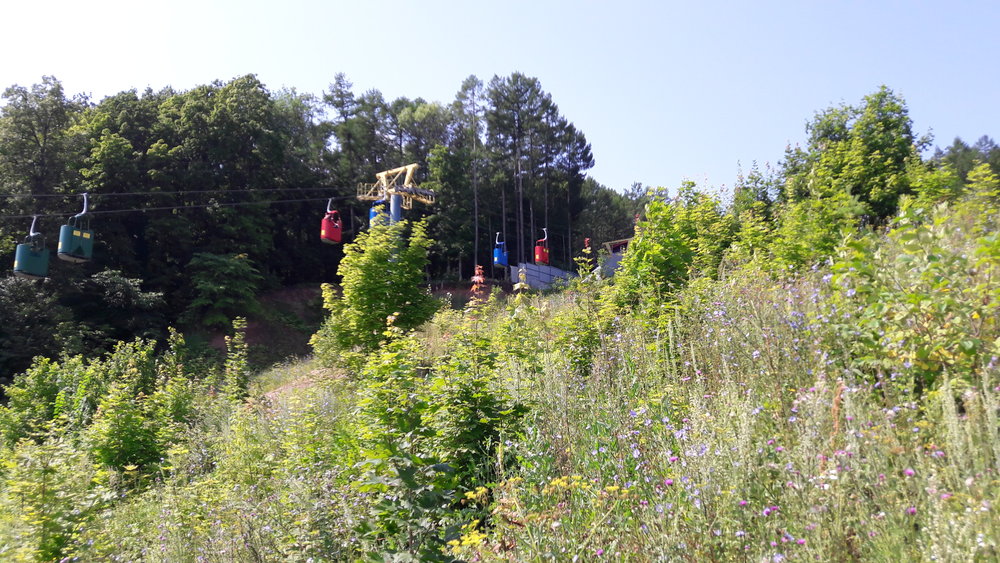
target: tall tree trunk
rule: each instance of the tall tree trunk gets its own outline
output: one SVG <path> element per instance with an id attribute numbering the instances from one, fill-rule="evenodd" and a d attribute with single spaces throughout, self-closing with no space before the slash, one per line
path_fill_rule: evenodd
<path id="1" fill-rule="evenodd" d="M 501 203 L 502 207 L 501 214 L 501 228 L 503 235 L 503 239 L 505 242 L 509 241 L 508 236 L 507 225 L 506 194 L 505 183 L 501 182 Z M 509 242 L 506 247 L 509 249 Z"/>
<path id="2" fill-rule="evenodd" d="M 473 260 L 474 264 L 478 264 L 480 256 L 479 253 L 479 243 L 480 235 L 479 223 L 478 184 L 477 165 L 474 149 L 473 154 L 473 193 L 474 215 L 473 219 L 474 225 L 474 243 Z"/>
<path id="3" fill-rule="evenodd" d="M 570 187 L 569 183 L 566 184 L 567 198 L 566 204 L 567 226 L 566 244 L 568 253 L 567 256 L 572 262 L 572 219 L 571 206 Z"/>
<path id="4" fill-rule="evenodd" d="M 533 202 L 529 199 L 529 206 L 530 228 L 531 235 L 529 238 L 529 244 L 532 244 L 532 251 L 534 251 L 533 246 L 534 236 L 536 236 L 535 218 L 533 208 Z M 533 252 L 531 256 L 534 256 Z"/>
<path id="5" fill-rule="evenodd" d="M 524 235 L 523 190 L 523 181 L 521 171 L 520 148 L 518 147 L 516 151 L 516 181 L 517 203 L 517 225 L 519 253 L 519 262 L 525 262 L 525 249 L 524 245 L 525 239 Z"/>

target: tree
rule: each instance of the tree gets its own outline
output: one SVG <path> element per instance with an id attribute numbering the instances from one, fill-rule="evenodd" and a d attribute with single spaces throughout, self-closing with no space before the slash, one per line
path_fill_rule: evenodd
<path id="1" fill-rule="evenodd" d="M 41 84 L 35 84 L 30 88 L 14 85 L 3 91 L 2 98 L 7 101 L 0 110 L 0 194 L 18 194 L 24 196 L 0 201 L 6 214 L 43 214 L 53 211 L 59 203 L 55 198 L 39 199 L 33 196 L 75 192 L 78 184 L 72 164 L 79 159 L 82 138 L 73 126 L 86 105 L 84 97 L 67 98 L 60 82 L 52 76 L 44 76 Z M 0 250 L 8 250 L 23 233 L 24 225 L 18 225 L 12 229 L 5 225 L 0 228 Z M 42 219 L 39 229 L 46 228 Z"/>
<path id="2" fill-rule="evenodd" d="M 677 290 L 690 280 L 699 277 L 716 277 L 723 255 L 732 242 L 735 228 L 732 216 L 725 214 L 717 198 L 697 190 L 694 182 L 686 181 L 679 188 L 677 197 L 670 201 L 660 198 L 653 199 L 646 206 L 644 219 L 636 225 L 634 237 L 616 275 L 616 300 L 621 304 L 637 304 L 652 298 L 655 303 L 662 303 L 664 296 Z"/>
<path id="3" fill-rule="evenodd" d="M 257 310 L 256 294 L 261 280 L 260 274 L 246 255 L 218 255 L 210 253 L 196 253 L 185 270 L 191 278 L 195 294 L 189 305 L 185 315 L 191 322 L 200 319 L 201 324 L 210 327 L 223 328 L 230 325 L 233 318 Z"/>
<path id="4" fill-rule="evenodd" d="M 484 156 L 482 139 L 484 102 L 483 83 L 477 76 L 471 74 L 463 82 L 452 106 L 452 113 L 455 118 L 453 135 L 453 147 L 470 155 L 469 172 L 473 204 L 473 264 L 480 264 L 479 243 L 480 231 L 479 185 Z"/>
<path id="5" fill-rule="evenodd" d="M 919 150 L 926 141 L 915 138 L 905 101 L 883 85 L 878 91 L 865 97 L 860 107 L 840 106 L 820 112 L 806 128 L 810 135 L 807 149 L 787 149 L 783 167 L 785 182 L 778 199 L 795 203 L 808 198 L 826 198 L 841 193 L 854 197 L 865 206 L 865 212 L 877 221 L 884 221 L 896 212 L 900 196 L 913 192 L 906 170 L 915 162 L 919 162 Z"/>
<path id="6" fill-rule="evenodd" d="M 76 156 L 80 138 L 70 129 L 86 105 L 86 98 L 67 98 L 59 81 L 52 76 L 44 76 L 41 84 L 34 84 L 31 89 L 15 85 L 6 89 L 2 96 L 7 102 L 0 111 L 0 181 L 12 193 L 34 194 L 49 194 L 70 191 L 73 180 L 69 163 Z"/>
<path id="7" fill-rule="evenodd" d="M 425 222 L 413 223 L 409 238 L 404 235 L 410 224 L 407 220 L 388 225 L 374 223 L 369 230 L 361 233 L 353 243 L 347 245 L 338 272 L 342 279 L 342 294 L 338 296 L 331 286 L 324 286 L 324 307 L 331 313 L 320 331 L 313 336 L 312 343 L 318 357 L 329 363 L 342 356 L 355 352 L 367 353 L 375 349 L 384 338 L 388 326 L 404 331 L 420 326 L 433 315 L 439 304 L 423 286 L 424 270 L 428 263 L 427 250 L 433 242 L 427 237 Z"/>
<path id="8" fill-rule="evenodd" d="M 634 216 L 636 211 L 633 202 L 629 197 L 607 187 L 588 177 L 584 180 L 579 197 L 583 204 L 583 208 L 577 217 L 575 228 L 582 236 L 592 239 L 594 244 L 631 237 L 634 231 Z"/>
<path id="9" fill-rule="evenodd" d="M 62 350 L 64 342 L 59 335 L 72 318 L 72 312 L 66 307 L 59 304 L 48 282 L 39 283 L 14 277 L 0 278 L 0 383 L 10 383 L 16 373 L 22 372 L 31 365 L 33 357 L 37 355 L 54 356 Z"/>
<path id="10" fill-rule="evenodd" d="M 517 234 L 514 246 L 520 261 L 524 261 L 535 235 L 540 233 L 540 226 L 548 226 L 550 234 L 565 232 L 564 242 L 567 247 L 572 244 L 572 218 L 579 210 L 579 192 L 583 182 L 583 172 L 594 165 L 590 146 L 585 136 L 562 116 L 548 93 L 543 91 L 538 80 L 514 73 L 508 78 L 493 77 L 487 90 L 489 105 L 486 111 L 487 141 L 494 162 L 492 180 L 499 189 L 502 203 L 506 203 L 507 187 L 513 188 L 515 209 L 514 224 Z M 556 197 L 565 202 L 566 215 L 548 213 L 555 205 Z M 536 227 L 535 220 L 537 212 L 542 224 Z M 508 218 L 504 215 L 499 221 L 505 226 Z"/>

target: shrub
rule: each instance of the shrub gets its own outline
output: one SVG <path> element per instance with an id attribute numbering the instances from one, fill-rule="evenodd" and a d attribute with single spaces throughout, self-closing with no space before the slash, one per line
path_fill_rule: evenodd
<path id="1" fill-rule="evenodd" d="M 187 322 L 198 323 L 211 328 L 226 328 L 235 316 L 248 314 L 258 310 L 256 294 L 263 278 L 252 262 L 246 254 L 220 255 L 209 253 L 196 253 L 188 265 L 187 270 L 191 276 L 194 293 L 194 297 L 187 307 L 183 317 Z"/>
<path id="2" fill-rule="evenodd" d="M 975 385 L 979 372 L 997 352 L 995 341 L 1000 335 L 997 323 L 1000 268 L 1000 246 L 995 232 L 981 237 L 975 224 L 984 217 L 958 205 L 958 212 L 941 205 L 926 220 L 912 212 L 899 219 L 883 241 L 869 237 L 856 240 L 846 246 L 833 268 L 835 282 L 840 290 L 843 333 L 846 341 L 854 343 L 853 360 L 876 380 L 891 379 L 905 385 L 914 384 L 918 390 L 934 387 L 946 376 Z"/>
<path id="3" fill-rule="evenodd" d="M 342 279 L 342 294 L 338 296 L 329 284 L 323 288 L 324 306 L 331 313 L 320 331 L 312 337 L 311 343 L 318 358 L 331 365 L 336 359 L 352 352 L 369 352 L 375 350 L 385 337 L 386 327 L 392 326 L 405 331 L 415 328 L 431 318 L 439 305 L 423 285 L 424 270 L 428 262 L 427 249 L 432 242 L 426 235 L 425 222 L 414 223 L 408 240 L 404 235 L 408 226 L 406 220 L 390 225 L 375 224 L 367 231 L 360 234 L 354 242 L 345 246 L 338 272 Z"/>
<path id="4" fill-rule="evenodd" d="M 636 233 L 616 275 L 616 301 L 621 304 L 634 304 L 643 300 L 661 302 L 671 293 L 683 286 L 688 279 L 699 276 L 715 277 L 724 252 L 732 242 L 735 225 L 731 216 L 724 214 L 717 199 L 696 191 L 693 183 L 687 181 L 680 189 L 677 198 L 670 202 L 656 199 L 647 204 L 644 220 L 636 226 Z"/>
<path id="5" fill-rule="evenodd" d="M 74 555 L 74 539 L 90 520 L 107 504 L 111 497 L 106 490 L 96 484 L 94 467 L 87 455 L 62 433 L 50 427 L 38 440 L 22 440 L 4 461 L 4 486 L 0 491 L 0 551 L 5 560 L 22 561 L 54 561 Z"/>

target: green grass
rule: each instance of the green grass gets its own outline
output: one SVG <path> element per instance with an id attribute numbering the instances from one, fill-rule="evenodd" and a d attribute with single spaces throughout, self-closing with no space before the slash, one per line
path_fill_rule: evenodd
<path id="1" fill-rule="evenodd" d="M 90 561 L 338 561 L 413 555 L 484 561 L 596 560 L 665 561 L 896 560 L 989 561 L 1000 559 L 1000 474 L 1000 340 L 994 311 L 999 294 L 990 237 L 961 237 L 963 229 L 943 229 L 935 245 L 909 246 L 906 237 L 882 239 L 871 255 L 852 255 L 834 267 L 840 278 L 823 268 L 786 281 L 748 270 L 731 271 L 720 281 L 698 280 L 666 302 L 648 302 L 633 312 L 610 306 L 606 289 L 584 282 L 550 295 L 519 295 L 439 313 L 431 322 L 371 354 L 362 373 L 323 368 L 314 360 L 286 361 L 256 376 L 244 401 L 201 386 L 175 442 L 158 464 L 116 471 L 98 465 L 88 450 L 88 432 L 62 434 L 58 426 L 4 454 L 0 520 L 0 559 L 43 560 L 52 553 Z M 972 279 L 962 292 L 933 292 L 934 277 L 945 267 Z M 942 325 L 963 322 L 961 315 L 976 320 L 973 347 L 962 329 Z M 874 268 L 864 291 L 853 291 L 866 262 Z M 458 473 L 445 475 L 441 460 L 457 464 Z"/>

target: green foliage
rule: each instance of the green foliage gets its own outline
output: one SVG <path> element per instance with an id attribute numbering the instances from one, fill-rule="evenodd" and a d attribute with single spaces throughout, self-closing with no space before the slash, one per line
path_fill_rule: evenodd
<path id="1" fill-rule="evenodd" d="M 227 355 L 224 368 L 224 380 L 223 389 L 227 396 L 237 400 L 242 399 L 246 396 L 250 377 L 250 368 L 248 362 L 248 346 L 246 342 L 246 332 L 247 324 L 245 319 L 237 317 L 232 323 L 233 336 L 226 336 Z"/>
<path id="2" fill-rule="evenodd" d="M 8 403 L 0 407 L 0 434 L 3 444 L 11 446 L 20 440 L 41 431 L 52 420 L 61 415 L 72 428 L 81 428 L 90 422 L 97 408 L 98 401 L 106 388 L 108 381 L 99 365 L 92 364 L 88 366 L 80 357 L 73 357 L 58 363 L 41 357 L 24 373 L 15 379 L 14 383 L 4 389 Z"/>
<path id="3" fill-rule="evenodd" d="M 331 313 L 321 330 L 312 338 L 312 344 L 318 357 L 328 364 L 344 353 L 373 351 L 385 337 L 386 328 L 391 326 L 403 331 L 415 328 L 430 318 L 439 305 L 423 285 L 424 269 L 427 264 L 427 250 L 432 241 L 427 237 L 424 222 L 414 223 L 409 237 L 403 236 L 409 225 L 406 221 L 388 225 L 374 225 L 367 231 L 360 234 L 354 242 L 345 246 L 345 254 L 338 270 L 342 278 L 342 294 L 338 297 L 330 286 L 324 286 L 324 307 Z"/>
<path id="4" fill-rule="evenodd" d="M 901 206 L 904 211 L 913 208 L 928 208 L 942 202 L 954 201 L 961 193 L 963 186 L 956 171 L 948 164 L 936 167 L 921 163 L 911 165 L 908 173 L 915 195 Z"/>
<path id="5" fill-rule="evenodd" d="M 677 198 L 669 202 L 657 198 L 647 205 L 644 219 L 636 227 L 636 233 L 616 275 L 617 301 L 621 303 L 635 303 L 647 299 L 661 301 L 684 285 L 687 280 L 700 276 L 715 277 L 725 251 L 732 242 L 735 226 L 731 216 L 724 214 L 717 199 L 696 190 L 693 183 L 687 182 L 680 188 Z"/>
<path id="6" fill-rule="evenodd" d="M 103 487 L 96 484 L 94 467 L 86 453 L 59 431 L 51 431 L 37 440 L 22 440 L 3 460 L 3 487 L 0 491 L 0 552 L 7 561 L 54 561 L 72 557 L 79 547 L 76 543 L 80 533 L 108 502 L 112 498 Z"/>
<path id="7" fill-rule="evenodd" d="M 828 196 L 806 199 L 788 204 L 779 213 L 779 224 L 775 232 L 771 250 L 775 265 L 779 271 L 810 266 L 828 258 L 842 241 L 846 235 L 856 230 L 858 220 L 864 208 L 854 197 L 842 192 L 835 192 Z"/>
<path id="8" fill-rule="evenodd" d="M 262 278 L 256 268 L 245 254 L 225 256 L 208 253 L 196 253 L 186 268 L 191 276 L 195 296 L 190 303 L 185 314 L 190 321 L 200 320 L 200 323 L 208 327 L 228 327 L 234 316 L 257 311 L 256 294 Z"/>
<path id="9" fill-rule="evenodd" d="M 460 510 L 453 508 L 458 498 L 457 489 L 458 483 L 450 466 L 417 456 L 392 445 L 387 456 L 367 460 L 360 465 L 368 468 L 359 484 L 359 491 L 378 494 L 378 500 L 371 505 L 368 518 L 359 524 L 358 530 L 369 543 L 367 550 L 371 560 L 406 561 L 451 561 L 444 553 L 447 542 L 458 536 L 459 527 L 463 517 Z"/>
<path id="10" fill-rule="evenodd" d="M 836 283 L 842 292 L 846 341 L 855 343 L 851 362 L 863 367 L 871 379 L 890 377 L 903 385 L 915 385 L 918 390 L 940 386 L 943 378 L 951 378 L 973 386 L 979 381 L 981 369 L 995 357 L 1000 336 L 996 322 L 1000 286 L 998 282 L 997 238 L 994 229 L 977 227 L 983 210 L 972 196 L 952 210 L 942 204 L 925 221 L 913 213 L 900 217 L 884 241 L 861 239 L 846 245 L 833 269 Z M 996 215 L 995 211 L 987 216 L 995 226 Z"/>
<path id="11" fill-rule="evenodd" d="M 497 378 L 498 355 L 491 340 L 477 329 L 479 314 L 487 314 L 473 307 L 460 316 L 443 312 L 435 320 L 462 335 L 449 339 L 437 359 L 428 359 L 415 335 L 388 342 L 382 351 L 371 356 L 360 381 L 357 420 L 360 445 L 369 457 L 360 490 L 381 493 L 371 510 L 373 518 L 362 530 L 375 544 L 371 549 L 388 557 L 399 557 L 403 552 L 424 559 L 446 559 L 441 548 L 458 537 L 458 525 L 472 517 L 457 505 L 459 489 L 470 490 L 494 482 L 513 466 L 513 459 L 503 453 L 504 441 L 517 435 L 526 409 Z"/>
<path id="12" fill-rule="evenodd" d="M 147 396 L 134 396 L 125 385 L 113 384 L 106 395 L 101 401 L 93 423 L 90 427 L 87 436 L 96 459 L 103 464 L 118 470 L 132 471 L 158 461 L 165 452 L 157 438 L 156 422 L 151 415 L 152 405 Z"/>
<path id="13" fill-rule="evenodd" d="M 62 350 L 72 314 L 70 310 L 59 303 L 47 284 L 14 277 L 5 277 L 0 280 L 0 382 L 9 383 L 15 374 L 29 368 L 35 355 L 56 356 Z"/>
<path id="14" fill-rule="evenodd" d="M 521 427 L 521 421 L 528 409 L 514 398 L 508 388 L 496 380 L 497 354 L 489 339 L 473 335 L 457 337 L 449 357 L 435 364 L 433 376 L 429 382 L 429 402 L 431 406 L 421 423 L 434 433 L 429 439 L 430 454 L 454 467 L 464 487 L 471 489 L 475 486 L 493 482 L 500 476 L 504 461 L 496 459 L 505 438 L 516 435 Z"/>
<path id="15" fill-rule="evenodd" d="M 154 342 L 138 340 L 132 343 L 120 343 L 108 358 L 88 361 L 79 356 L 70 357 L 58 362 L 42 358 L 5 389 L 9 402 L 0 408 L 0 438 L 8 448 L 20 440 L 34 435 L 55 422 L 66 432 L 85 434 L 98 461 L 119 469 L 128 465 L 139 467 L 159 460 L 166 448 L 178 439 L 180 428 L 190 420 L 194 398 L 201 390 L 189 370 L 200 368 L 196 360 L 187 366 L 184 340 L 174 334 L 170 343 L 171 347 L 162 358 L 157 358 Z"/>
<path id="16" fill-rule="evenodd" d="M 755 201 L 742 210 L 736 218 L 738 226 L 732 244 L 727 250 L 725 254 L 727 260 L 736 264 L 751 264 L 757 266 L 763 266 L 770 263 L 770 253 L 775 243 L 775 226 L 767 217 L 768 210 L 764 202 Z"/>

